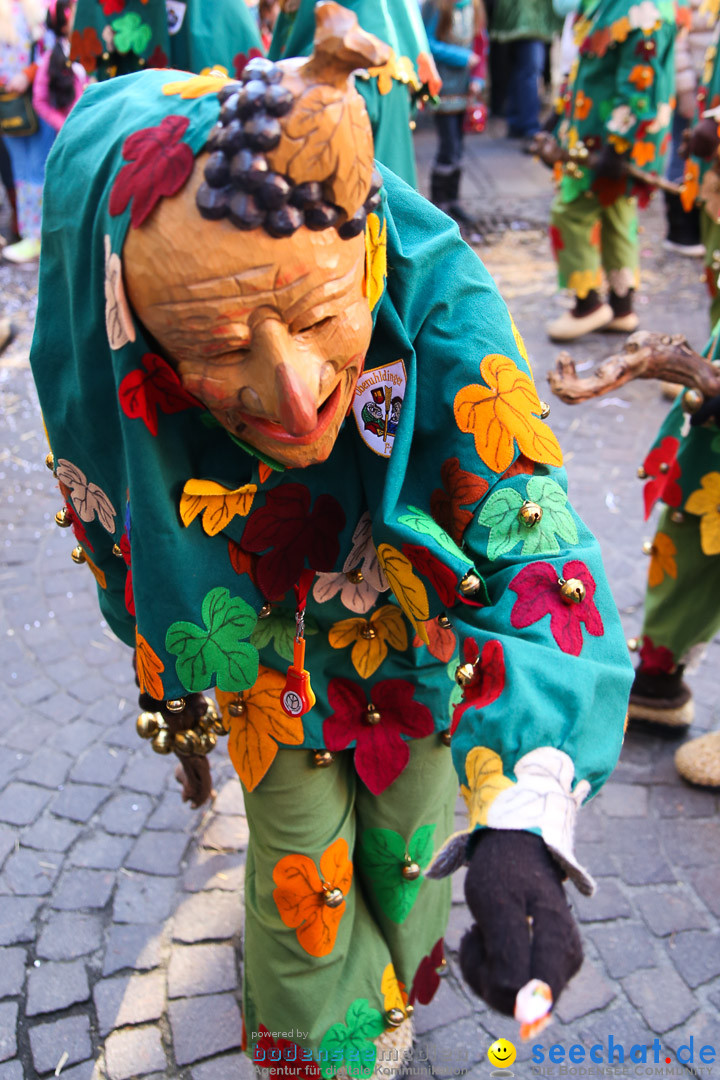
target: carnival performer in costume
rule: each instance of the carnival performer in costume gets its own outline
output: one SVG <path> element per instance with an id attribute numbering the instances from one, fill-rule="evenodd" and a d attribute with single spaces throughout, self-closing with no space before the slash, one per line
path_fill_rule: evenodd
<path id="1" fill-rule="evenodd" d="M 115 0 L 109 4 L 102 4 L 95 0 L 78 0 L 74 34 L 71 41 L 71 58 L 81 62 L 90 76 L 98 81 L 150 67 L 173 67 L 198 73 L 207 68 L 220 67 L 230 74 L 238 74 L 248 59 L 263 53 L 259 29 L 244 0 Z"/>
<path id="2" fill-rule="evenodd" d="M 410 1045 L 412 1008 L 434 994 L 450 900 L 449 871 L 468 862 L 467 899 L 476 921 L 460 946 L 464 977 L 494 1007 L 512 1014 L 519 989 L 535 978 L 549 985 L 554 1000 L 580 964 L 581 946 L 561 882 L 566 875 L 585 893 L 593 884 L 573 852 L 573 822 L 581 801 L 598 790 L 617 760 L 632 671 L 596 543 L 568 504 L 561 452 L 536 393 L 522 340 L 492 281 L 449 219 L 386 169 L 375 170 L 368 116 L 348 72 L 381 66 L 389 51 L 337 3 L 318 4 L 315 52 L 311 60 L 251 61 L 240 82 L 156 70 L 89 88 L 62 130 L 49 168 L 47 228 L 32 362 L 52 448 L 50 460 L 66 501 L 57 521 L 76 530 L 75 558 L 96 575 L 102 611 L 116 634 L 134 649 L 144 707 L 137 728 L 161 752 L 178 752 L 188 794 L 201 799 L 209 790 L 205 755 L 222 732 L 243 784 L 250 832 L 245 888 L 244 1013 L 247 1052 L 309 1059 L 302 1073 L 332 1077 L 342 1066 L 371 1076 L 382 1047 Z M 467 827 L 451 835 L 456 786 L 453 763 L 468 805 Z M 275 1045 L 270 1032 L 305 1031 L 296 1045 Z M 201 693 L 214 684 L 223 714 L 216 720 Z"/>
<path id="3" fill-rule="evenodd" d="M 376 158 L 413 186 L 417 187 L 417 175 L 411 127 L 414 97 L 425 89 L 431 95 L 437 95 L 441 84 L 415 0 L 343 0 L 343 5 L 355 13 L 362 28 L 390 46 L 392 51 L 387 63 L 376 70 L 371 68 L 355 84 L 363 97 L 372 125 Z M 281 0 L 281 12 L 276 24 L 269 56 L 275 60 L 309 54 L 313 43 L 315 0 Z"/>
<path id="4" fill-rule="evenodd" d="M 562 116 L 557 130 L 559 183 L 551 215 L 551 240 L 558 267 L 559 286 L 575 293 L 575 307 L 547 326 L 551 340 L 570 341 L 598 329 L 631 332 L 639 322 L 633 310 L 633 293 L 639 282 L 639 262 L 637 202 L 646 203 L 651 188 L 626 173 L 626 163 L 647 174 L 662 175 L 669 145 L 674 95 L 675 0 L 582 0 L 574 30 L 579 52 L 566 89 L 557 107 Z M 600 298 L 604 273 L 609 289 L 607 303 Z"/>

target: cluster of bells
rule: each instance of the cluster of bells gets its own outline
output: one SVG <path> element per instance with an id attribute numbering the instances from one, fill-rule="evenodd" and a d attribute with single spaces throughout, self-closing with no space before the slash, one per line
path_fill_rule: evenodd
<path id="1" fill-rule="evenodd" d="M 572 178 L 579 179 L 583 174 L 582 165 L 586 165 L 590 155 L 590 151 L 583 141 L 579 140 L 572 149 L 568 151 L 568 160 L 564 167 L 565 174 Z"/>
<path id="2" fill-rule="evenodd" d="M 142 712 L 137 718 L 136 729 L 139 736 L 143 739 L 151 741 L 151 746 L 156 753 L 165 755 L 175 752 L 184 756 L 205 756 L 213 750 L 217 742 L 217 737 L 228 735 L 213 703 L 206 699 L 207 710 L 194 726 L 173 733 L 162 713 Z M 186 702 L 181 698 L 167 701 L 164 705 L 168 712 L 178 715 L 185 710 Z"/>

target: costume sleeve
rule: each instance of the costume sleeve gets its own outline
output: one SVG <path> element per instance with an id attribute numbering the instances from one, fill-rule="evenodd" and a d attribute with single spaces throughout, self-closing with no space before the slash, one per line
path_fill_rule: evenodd
<path id="1" fill-rule="evenodd" d="M 598 544 L 570 506 L 559 443 L 544 419 L 523 342 L 496 288 L 479 259 L 460 239 L 455 225 L 431 207 L 413 207 L 408 194 L 389 225 L 388 288 L 414 345 L 417 383 L 413 394 L 409 375 L 405 433 L 411 445 L 402 440 L 397 465 L 405 470 L 403 486 L 387 519 L 395 524 L 394 548 L 408 560 L 413 575 L 402 580 L 405 610 L 418 585 L 427 590 L 430 616 L 444 610 L 458 638 L 467 684 L 451 715 L 451 750 L 468 810 L 468 828 L 451 839 L 434 862 L 438 876 L 464 861 L 468 835 L 478 828 L 525 829 L 538 833 L 581 890 L 591 891 L 592 883 L 572 852 L 576 808 L 603 784 L 619 757 L 632 672 L 619 618 L 604 571 Z M 421 280 L 431 266 L 433 287 Z M 392 569 L 397 582 L 399 562 Z"/>

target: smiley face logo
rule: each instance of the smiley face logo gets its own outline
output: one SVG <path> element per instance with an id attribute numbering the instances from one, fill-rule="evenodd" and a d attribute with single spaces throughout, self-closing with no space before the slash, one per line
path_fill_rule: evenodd
<path id="1" fill-rule="evenodd" d="M 489 1048 L 487 1054 L 488 1059 L 492 1065 L 501 1068 L 509 1068 L 514 1062 L 516 1058 L 516 1048 L 510 1041 L 500 1038 L 493 1043 Z"/>

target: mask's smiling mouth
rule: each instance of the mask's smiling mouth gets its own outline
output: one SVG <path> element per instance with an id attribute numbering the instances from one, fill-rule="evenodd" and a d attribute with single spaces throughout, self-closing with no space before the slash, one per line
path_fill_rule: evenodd
<path id="1" fill-rule="evenodd" d="M 335 418 L 341 403 L 344 382 L 342 378 L 327 399 L 320 407 L 317 414 L 318 420 L 316 427 L 310 432 L 299 436 L 293 436 L 278 422 L 255 416 L 242 412 L 236 413 L 235 418 L 238 428 L 243 427 L 253 429 L 270 440 L 287 445 L 294 445 L 301 446 L 313 443 L 325 433 Z"/>

